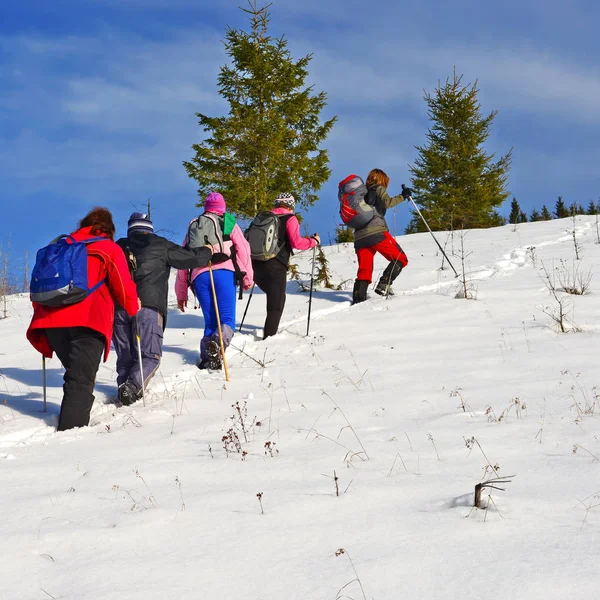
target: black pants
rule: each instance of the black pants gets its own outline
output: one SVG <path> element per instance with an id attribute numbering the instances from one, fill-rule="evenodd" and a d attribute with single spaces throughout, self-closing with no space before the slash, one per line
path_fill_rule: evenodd
<path id="1" fill-rule="evenodd" d="M 287 270 L 287 266 L 275 258 L 267 261 L 253 261 L 254 279 L 257 286 L 266 294 L 267 304 L 267 315 L 264 326 L 264 339 L 277 333 L 278 328 L 284 308 L 286 299 Z"/>
<path id="2" fill-rule="evenodd" d="M 51 347 L 56 354 L 66 370 L 64 377 L 63 396 L 58 427 L 58 431 L 62 431 L 77 427 L 87 426 L 89 422 L 91 409 L 94 401 L 95 378 L 105 349 L 105 339 L 103 335 L 96 331 L 86 327 L 72 327 L 68 328 L 55 328 L 45 329 Z"/>

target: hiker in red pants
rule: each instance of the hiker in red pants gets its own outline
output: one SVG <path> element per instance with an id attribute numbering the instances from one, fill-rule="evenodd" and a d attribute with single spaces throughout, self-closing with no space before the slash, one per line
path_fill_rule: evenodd
<path id="1" fill-rule="evenodd" d="M 402 270 L 408 263 L 408 258 L 398 243 L 389 232 L 385 218 L 386 211 L 404 201 L 412 192 L 409 188 L 405 188 L 402 193 L 391 198 L 387 191 L 390 179 L 385 172 L 379 169 L 372 169 L 369 174 L 366 181 L 367 192 L 364 198 L 364 202 L 373 208 L 375 215 L 366 225 L 354 231 L 354 245 L 359 265 L 353 292 L 353 304 L 367 300 L 367 289 L 372 280 L 374 258 L 377 251 L 390 262 L 384 271 L 375 289 L 376 294 L 387 296 L 393 295 L 392 284 Z"/>

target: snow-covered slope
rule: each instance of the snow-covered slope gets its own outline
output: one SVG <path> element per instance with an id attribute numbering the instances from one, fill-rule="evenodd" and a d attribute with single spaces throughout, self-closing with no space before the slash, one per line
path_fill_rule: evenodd
<path id="1" fill-rule="evenodd" d="M 0 599 L 246 599 L 250 600 L 419 599 L 597 599 L 600 517 L 599 371 L 597 366 L 600 318 L 600 251 L 594 217 L 578 217 L 576 233 L 582 258 L 575 262 L 571 219 L 469 232 L 463 240 L 470 289 L 476 289 L 477 300 L 456 299 L 457 283 L 449 269 L 439 270 L 441 259 L 428 233 L 399 238 L 411 262 L 395 284 L 396 296 L 386 299 L 372 295 L 368 302 L 350 308 L 351 282 L 342 290 L 315 289 L 310 335 L 306 336 L 307 296 L 291 281 L 281 334 L 265 342 L 257 340 L 264 316 L 264 296 L 256 290 L 242 335 L 237 334 L 228 355 L 231 382 L 194 367 L 202 323 L 201 311 L 170 312 L 162 368 L 149 387 L 147 406 L 115 406 L 114 354 L 99 372 L 91 427 L 54 434 L 61 395 L 62 369 L 57 359 L 48 362 L 48 414 L 42 413 L 41 359 L 23 338 L 32 312 L 26 297 L 10 298 L 9 318 L 0 321 L 0 540 Z M 542 263 L 548 269 L 592 274 L 589 295 L 569 296 L 580 333 L 558 334 L 549 315 L 556 305 L 540 277 Z M 335 283 L 354 279 L 356 264 L 351 245 L 325 248 Z M 512 480 L 482 495 L 489 510 L 472 509 L 474 485 L 495 475 Z M 243 452 L 225 451 L 223 438 L 233 426 Z M 302 273 L 310 272 L 310 252 L 296 257 Z M 245 442 L 236 407 L 247 412 Z M 459 253 L 460 236 L 446 244 Z M 386 264 L 377 258 L 377 275 Z"/>

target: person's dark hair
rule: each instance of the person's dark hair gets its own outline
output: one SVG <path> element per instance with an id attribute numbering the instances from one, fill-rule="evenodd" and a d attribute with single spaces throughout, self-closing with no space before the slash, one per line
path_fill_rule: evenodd
<path id="1" fill-rule="evenodd" d="M 369 172 L 366 182 L 367 187 L 375 185 L 379 185 L 387 189 L 390 180 L 387 174 L 383 171 L 379 169 L 374 169 Z"/>
<path id="2" fill-rule="evenodd" d="M 108 236 L 111 240 L 114 240 L 115 231 L 116 231 L 111 212 L 107 208 L 101 207 L 95 207 L 80 221 L 79 228 L 92 227 L 91 233 L 95 235 L 104 234 Z"/>

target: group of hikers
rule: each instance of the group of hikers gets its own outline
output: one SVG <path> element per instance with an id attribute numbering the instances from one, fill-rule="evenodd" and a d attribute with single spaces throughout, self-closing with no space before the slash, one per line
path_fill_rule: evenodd
<path id="1" fill-rule="evenodd" d="M 223 195 L 211 191 L 204 200 L 204 212 L 190 222 L 181 247 L 156 233 L 149 215 L 137 212 L 129 217 L 127 236 L 114 241 L 116 231 L 111 212 L 107 208 L 95 207 L 81 220 L 77 230 L 66 236 L 61 236 L 39 251 L 31 277 L 30 293 L 33 304 L 33 315 L 26 338 L 47 359 L 56 354 L 65 369 L 62 401 L 58 425 L 58 431 L 89 425 L 96 376 L 102 359 L 107 360 L 112 340 L 117 357 L 117 397 L 123 406 L 138 401 L 161 362 L 164 331 L 167 325 L 169 276 L 172 268 L 178 269 L 175 286 L 178 309 L 184 312 L 188 304 L 190 288 L 199 303 L 204 319 L 204 329 L 197 366 L 201 369 L 221 370 L 224 351 L 232 340 L 236 326 L 236 287 L 247 291 L 255 284 L 266 295 L 266 315 L 262 339 L 276 335 L 285 305 L 288 266 L 294 250 L 308 250 L 320 245 L 320 235 L 301 236 L 299 220 L 294 213 L 295 199 L 291 193 L 281 193 L 275 198 L 272 210 L 260 212 L 244 233 L 227 209 Z M 373 169 L 365 181 L 354 175 L 340 183 L 339 196 L 346 204 L 346 213 L 340 208 L 341 219 L 354 229 L 354 243 L 359 265 L 352 297 L 353 305 L 365 300 L 372 279 L 374 255 L 378 252 L 390 261 L 374 290 L 381 295 L 390 295 L 393 281 L 408 263 L 406 255 L 389 232 L 385 219 L 385 212 L 408 197 L 410 189 L 392 198 L 388 194 L 389 177 L 381 170 Z M 356 215 L 370 213 L 361 221 Z"/>

